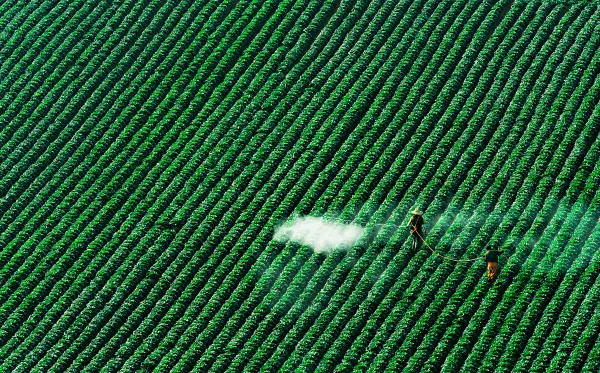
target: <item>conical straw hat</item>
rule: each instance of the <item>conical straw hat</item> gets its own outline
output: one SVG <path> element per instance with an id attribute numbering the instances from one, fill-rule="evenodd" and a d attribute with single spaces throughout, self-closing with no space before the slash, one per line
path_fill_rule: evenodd
<path id="1" fill-rule="evenodd" d="M 423 212 L 421 211 L 417 208 L 416 208 L 412 211 L 410 212 L 416 215 L 423 215 Z"/>

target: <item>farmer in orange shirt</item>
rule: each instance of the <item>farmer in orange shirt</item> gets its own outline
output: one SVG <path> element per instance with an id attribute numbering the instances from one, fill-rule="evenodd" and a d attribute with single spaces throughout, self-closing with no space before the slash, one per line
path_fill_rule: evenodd
<path id="1" fill-rule="evenodd" d="M 490 245 L 486 246 L 485 260 L 487 263 L 488 274 L 487 275 L 489 281 L 493 281 L 497 279 L 498 273 L 498 256 L 502 254 L 504 251 L 492 249 Z"/>

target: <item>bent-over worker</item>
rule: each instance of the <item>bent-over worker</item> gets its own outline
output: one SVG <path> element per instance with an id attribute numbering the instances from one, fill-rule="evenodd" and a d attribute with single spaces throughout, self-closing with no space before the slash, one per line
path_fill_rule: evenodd
<path id="1" fill-rule="evenodd" d="M 415 252 L 420 249 L 424 235 L 423 228 L 424 220 L 422 216 L 424 213 L 417 208 L 411 212 L 414 215 L 410 219 L 407 226 L 410 228 L 410 233 L 413 239 L 412 247 Z"/>
<path id="2" fill-rule="evenodd" d="M 502 254 L 504 251 L 492 249 L 490 245 L 486 246 L 485 260 L 487 263 L 488 274 L 487 275 L 489 281 L 493 281 L 497 278 L 498 272 L 498 256 Z"/>

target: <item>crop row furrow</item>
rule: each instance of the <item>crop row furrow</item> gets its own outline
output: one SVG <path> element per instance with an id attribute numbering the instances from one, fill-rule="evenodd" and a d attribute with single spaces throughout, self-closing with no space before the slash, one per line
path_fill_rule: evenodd
<path id="1" fill-rule="evenodd" d="M 434 357 L 441 362 L 442 355 L 447 353 L 447 348 L 452 347 L 456 342 L 451 343 L 450 340 L 456 340 L 460 336 L 462 328 L 464 328 L 466 323 L 475 311 L 477 303 L 481 301 L 482 289 L 474 289 L 469 297 L 468 302 L 456 312 L 460 317 L 455 321 L 455 325 L 448 328 L 446 335 L 440 344 L 443 344 L 444 348 L 437 348 L 430 359 Z M 539 87 L 545 86 L 555 68 L 554 64 L 550 62 L 544 65 L 544 72 L 540 78 L 536 81 L 531 82 L 531 77 L 525 76 L 524 82 L 529 81 L 531 85 L 535 82 L 533 89 L 524 84 L 520 90 L 522 97 L 525 93 L 525 98 L 531 92 L 522 111 L 516 119 L 517 123 L 524 120 L 531 115 L 525 113 L 530 112 L 537 99 L 541 94 Z M 503 213 L 500 207 L 507 204 L 500 202 L 492 213 L 489 218 L 490 221 L 496 220 L 500 220 Z M 497 177 L 495 183 L 506 184 L 506 172 L 503 176 Z M 450 364 L 450 361 L 454 362 L 455 356 L 451 354 L 446 363 L 446 367 L 454 366 L 454 363 Z M 517 103 L 516 108 L 520 107 L 519 101 L 512 101 Z M 511 121 L 511 118 L 504 117 L 503 121 L 507 120 Z M 520 141 L 516 139 L 509 142 L 510 143 Z M 496 242 L 499 237 L 491 239 Z M 539 67 L 539 63 L 534 63 L 534 65 Z M 543 48 L 549 47 L 551 45 L 547 45 Z"/>
<path id="2" fill-rule="evenodd" d="M 109 185 L 110 185 L 110 184 L 109 183 Z"/>
<path id="3" fill-rule="evenodd" d="M 600 283 L 600 277 L 597 276 L 598 270 L 598 257 L 596 257 L 592 268 L 595 272 L 596 278 L 595 282 L 578 309 L 577 315 L 565 338 L 561 343 L 549 367 L 549 371 L 555 372 L 562 371 L 580 371 L 593 372 L 594 365 L 597 365 L 598 345 L 598 337 L 600 334 L 600 310 L 598 307 L 600 293 L 597 288 Z M 596 227 L 594 238 L 591 242 L 592 245 L 598 245 L 598 227 Z"/>
<path id="4" fill-rule="evenodd" d="M 0 42 L 5 46 L 7 41 L 19 27 L 16 26 L 22 26 L 23 20 L 27 15 L 31 14 L 31 11 L 27 10 L 27 6 L 35 5 L 33 2 L 21 3 L 17 0 L 9 0 L 1 2 L 0 6 L 0 14 L 5 15 L 0 20 L 0 29 L 5 31 L 5 33 L 0 34 Z M 7 51 L 0 51 L 1 60 L 6 60 L 7 56 Z"/>
<path id="5" fill-rule="evenodd" d="M 493 241 L 497 242 L 503 240 L 503 232 L 514 226 L 514 223 L 509 223 L 511 218 L 511 214 L 506 212 L 507 207 L 511 207 L 512 200 L 514 193 L 511 189 L 516 192 L 518 184 L 515 184 L 512 180 L 508 182 L 508 186 L 503 193 L 504 195 L 503 199 L 499 201 L 494 210 L 490 219 L 499 221 L 499 233 L 494 235 Z M 515 158 L 509 158 L 509 162 L 501 173 L 505 178 L 507 173 L 511 174 L 522 175 L 521 177 L 525 176 L 516 170 L 524 170 L 528 169 L 518 165 Z M 527 141 L 527 136 L 523 136 L 519 144 L 521 144 L 515 149 L 523 149 L 520 151 L 524 151 L 529 148 L 531 139 Z M 556 61 L 557 55 L 555 54 L 550 60 L 549 67 L 545 69 L 546 73 L 554 71 L 550 67 L 554 63 L 558 63 Z M 524 113 L 529 112 L 533 101 L 529 98 L 524 108 Z M 524 135 L 530 134 L 540 131 L 529 125 Z M 543 85 L 541 86 L 536 85 L 538 88 L 534 88 L 534 92 L 540 92 L 539 88 L 543 88 Z M 567 43 L 563 42 L 563 46 L 568 45 Z M 536 120 L 531 123 L 538 123 Z M 514 204 L 511 209 L 515 209 Z M 523 118 L 521 113 L 520 115 L 521 119 Z M 548 98 L 544 95 L 544 99 Z M 526 113 L 526 117 L 530 116 Z M 515 181 L 519 180 L 517 177 Z M 503 218 L 505 221 L 501 222 Z M 502 178 L 498 179 L 502 181 Z M 460 347 L 460 340 L 459 345 Z"/>
<path id="6" fill-rule="evenodd" d="M 18 251 L 18 254 L 13 256 L 8 264 L 4 266 L 3 271 L 10 271 L 13 265 L 16 273 L 12 276 L 11 281 L 17 281 L 18 277 L 21 273 L 26 274 L 30 273 L 31 271 L 27 266 L 31 261 L 36 259 L 36 255 L 28 256 L 25 260 L 25 265 L 18 267 L 22 259 L 21 257 L 26 255 L 29 252 L 25 250 Z M 53 210 L 51 205 L 47 210 L 46 214 L 48 214 Z M 29 244 L 32 245 L 35 241 L 30 239 Z M 65 156 L 68 157 L 68 154 Z M 14 241 L 10 243 L 14 243 Z"/>
<path id="7" fill-rule="evenodd" d="M 558 93 L 550 111 L 546 113 L 544 120 L 544 126 L 549 125 L 555 127 L 553 134 L 539 141 L 544 144 L 540 157 L 540 164 L 534 163 L 524 184 L 525 188 L 537 186 L 537 190 L 549 189 L 552 185 L 551 181 L 547 179 L 544 170 L 555 162 L 561 163 L 561 158 L 552 156 L 555 152 L 562 139 L 567 133 L 568 125 L 558 122 L 558 114 L 563 110 L 568 97 L 572 94 L 575 82 L 581 78 L 581 69 L 570 70 L 560 67 L 555 76 L 568 74 L 566 80 L 570 85 L 563 85 L 551 84 L 550 88 Z M 552 193 L 544 197 L 536 195 L 531 197 L 528 208 L 544 204 L 542 210 L 535 215 L 531 212 L 529 216 L 530 222 L 522 218 L 518 225 L 527 222 L 531 224 L 529 230 L 525 236 L 541 231 L 547 223 L 549 229 L 544 230 L 544 236 L 549 238 L 558 233 L 549 228 L 554 225 L 555 218 L 552 207 L 560 197 Z M 515 315 L 522 315 L 522 307 L 526 306 L 528 301 L 519 300 L 511 307 L 511 311 L 505 319 L 504 324 L 506 328 L 502 331 L 514 330 Z M 521 274 L 528 273 L 535 273 L 533 267 L 537 264 L 534 258 L 542 255 L 544 246 L 538 243 L 529 254 L 527 269 L 523 268 Z M 563 66 L 572 66 L 584 43 L 571 43 L 573 46 L 565 56 Z M 505 338 L 505 334 L 501 333 L 494 340 L 491 347 L 486 353 L 486 358 L 483 363 L 491 363 L 490 357 L 500 353 L 506 344 L 501 347 L 495 342 Z M 531 299 L 534 289 L 530 286 L 535 286 L 538 276 L 528 279 L 528 286 L 520 292 L 520 299 Z M 530 243 L 520 245 L 517 250 L 521 248 L 530 249 Z M 589 31 L 585 27 L 579 37 L 585 40 L 585 31 Z M 566 186 L 558 184 L 556 190 L 565 190 Z M 566 140 L 573 141 L 577 135 Z"/>
<path id="8" fill-rule="evenodd" d="M 499 141 L 499 140 L 504 141 L 508 131 L 513 125 L 504 127 L 504 133 L 501 131 L 496 132 L 493 136 L 492 140 L 490 140 L 490 144 L 492 144 Z M 426 188 L 421 194 L 425 194 L 427 190 L 431 190 L 435 191 L 439 190 L 439 184 L 443 182 L 443 179 L 438 179 L 435 175 L 432 179 L 432 182 L 429 183 Z M 428 204 L 428 211 L 435 215 L 437 210 L 435 204 Z M 481 165 L 486 163 L 485 157 L 478 160 L 477 164 L 475 164 L 474 168 L 481 168 Z M 492 147 L 488 144 L 486 148 L 486 152 L 488 152 L 488 149 L 491 148 L 492 156 L 494 152 L 493 149 L 496 147 Z M 449 162 L 446 164 L 452 164 L 454 163 L 449 156 L 444 162 Z M 436 196 L 436 202 L 440 202 L 446 199 L 444 196 L 440 201 L 437 201 L 440 196 Z M 441 170 L 448 168 L 443 165 L 439 167 Z M 509 138 L 514 136 L 516 134 L 512 132 Z M 456 179 L 455 177 L 450 177 L 450 181 Z M 449 184 L 444 184 L 444 187 L 447 188 Z M 377 288 L 378 292 L 383 291 Z M 481 136 L 479 136 L 479 141 L 481 141 Z M 489 170 L 486 170 L 486 173 L 489 173 Z M 467 144 L 471 141 L 467 140 Z M 502 162 L 502 161 L 496 163 L 498 164 Z M 488 153 L 488 158 L 490 155 Z M 453 157 L 457 155 L 452 155 Z M 514 129 L 511 131 L 514 132 Z M 380 317 L 382 316 L 378 316 L 378 318 Z M 382 294 L 385 295 L 385 293 Z"/>
<path id="9" fill-rule="evenodd" d="M 238 185 L 242 185 L 244 184 L 243 182 L 239 184 L 238 184 L 234 182 L 234 184 Z M 303 101 L 306 102 L 305 100 L 300 100 L 301 103 Z M 201 277 L 198 279 L 202 279 Z M 291 131 L 292 133 L 294 132 L 292 131 Z M 277 134 L 274 135 L 277 136 Z M 186 289 L 187 290 L 190 288 Z"/>
<path id="10" fill-rule="evenodd" d="M 108 144 L 110 144 L 111 140 L 110 142 L 111 138 L 109 138 L 105 140 L 108 140 Z M 115 133 L 117 132 L 113 131 L 113 135 L 114 133 L 116 137 L 116 135 Z M 84 245 L 83 243 L 82 246 Z M 67 242 L 66 244 L 68 244 Z M 118 130 L 117 129 L 117 131 L 118 131 Z M 104 139 L 103 138 L 103 140 L 104 140 Z M 101 142 L 102 142 L 102 141 L 101 140 Z M 78 194 L 78 196 L 79 196 L 79 195 Z M 60 209 L 60 206 L 59 207 Z M 62 224 L 61 223 L 61 225 L 62 225 Z M 60 229 L 60 226 L 59 227 Z"/>
<path id="11" fill-rule="evenodd" d="M 126 216 L 122 214 L 118 214 L 121 216 L 120 219 L 127 218 L 132 217 L 130 218 L 136 220 L 141 217 L 140 212 L 144 210 L 144 205 L 148 205 L 146 208 L 149 207 L 148 203 L 151 203 L 151 200 L 147 202 L 143 202 L 143 204 L 137 208 L 135 214 L 135 219 L 131 213 Z M 162 171 L 160 169 L 164 167 L 169 163 L 165 163 L 159 168 L 153 170 L 153 175 L 160 175 Z M 171 141 L 177 137 L 178 130 L 171 131 Z M 140 193 L 147 193 L 149 190 L 144 191 L 144 189 L 139 189 L 134 193 L 138 195 L 144 195 Z M 159 148 L 161 147 L 166 150 L 170 142 L 168 141 L 163 144 L 159 144 Z M 102 312 L 104 318 L 111 316 L 111 312 Z M 162 187 L 154 188 L 152 193 L 154 193 L 161 190 L 161 188 L 164 188 L 164 183 Z M 184 136 L 181 141 L 178 142 L 178 147 L 185 143 L 183 141 L 187 138 Z M 139 234 L 145 232 L 142 230 L 135 233 L 134 234 L 139 237 L 135 239 L 140 240 Z M 148 216 L 147 219 L 154 217 L 156 219 L 157 215 L 152 214 L 152 216 Z M 147 179 L 143 182 L 147 185 L 151 181 Z M 127 224 L 129 230 L 133 228 L 130 222 L 129 224 Z M 117 299 L 121 297 L 127 293 L 120 293 Z M 85 335 L 91 336 L 90 332 L 86 332 Z M 120 234 L 121 238 L 119 239 L 123 239 L 126 237 Z M 173 153 L 177 154 L 177 150 Z M 139 252 L 135 254 L 139 256 Z M 173 113 L 174 116 L 178 114 Z M 152 239 L 148 237 L 147 239 Z M 107 321 L 109 319 L 104 319 Z M 182 126 L 185 124 L 181 124 Z M 133 258 L 134 256 L 130 257 Z M 181 130 L 181 128 L 178 129 Z M 189 132 L 188 135 L 189 137 Z M 155 177 L 157 176 L 152 176 Z"/>
<path id="12" fill-rule="evenodd" d="M 121 329 L 117 335 L 117 336 L 122 333 L 123 330 L 123 332 L 127 331 L 127 328 L 129 323 L 125 323 L 121 328 Z M 146 312 L 142 309 L 138 308 L 137 307 L 136 312 Z M 110 353 L 106 352 L 101 354 L 103 356 L 110 356 Z M 133 294 L 132 297 L 142 298 L 141 296 Z M 105 349 L 106 348 L 112 344 L 110 342 L 106 345 Z M 244 183 L 240 181 L 240 185 L 244 185 Z M 134 320 L 140 320 L 143 318 L 137 318 Z M 141 290 L 145 292 L 147 290 Z M 122 307 L 120 311 L 124 309 Z M 213 218 L 216 216 L 218 215 L 214 215 Z M 120 322 L 118 321 L 113 321 L 116 322 Z M 257 143 L 253 141 L 255 144 Z M 217 195 L 219 195 L 218 192 Z M 223 205 L 226 206 L 228 205 Z"/>
<path id="13" fill-rule="evenodd" d="M 589 110 L 591 106 L 590 103 L 598 101 L 598 82 L 594 82 L 593 88 L 582 84 L 578 86 L 576 91 L 570 99 L 564 114 L 559 120 L 564 123 L 570 123 L 570 127 L 566 139 L 574 138 L 572 132 L 575 128 L 581 128 L 587 124 L 581 136 L 590 139 L 589 129 L 592 129 L 587 122 L 580 117 L 569 117 L 569 112 L 573 116 L 579 114 L 582 106 Z M 590 189 L 579 190 L 580 185 L 572 183 L 561 203 L 569 205 L 576 203 L 575 196 L 579 199 L 584 198 Z M 538 355 L 537 349 L 533 354 L 524 346 L 513 348 L 512 352 L 521 351 L 525 348 L 519 359 L 519 367 L 525 365 L 529 369 L 527 364 Z M 575 154 L 595 154 L 592 149 L 564 146 L 559 147 L 554 157 L 561 153 L 569 152 Z M 598 61 L 593 61 L 589 66 L 582 81 L 591 84 L 594 76 L 597 76 Z M 549 276 L 548 280 L 544 282 L 543 286 L 537 293 L 534 302 L 536 301 L 538 296 L 544 297 L 544 290 L 555 292 L 556 284 L 552 282 L 552 276 Z M 567 257 L 575 255 L 572 248 L 565 243 L 565 239 L 558 239 L 553 242 L 553 245 L 563 244 L 566 250 L 562 253 L 561 257 Z M 547 335 L 539 337 L 534 334 L 532 339 L 527 347 L 537 348 L 541 347 L 541 341 L 545 339 Z M 555 323 L 543 322 L 536 318 L 537 325 L 536 332 L 546 333 L 543 328 Z M 557 170 L 558 162 L 553 165 L 549 165 L 546 171 L 548 175 L 559 175 L 561 170 Z M 554 301 L 558 301 L 558 307 L 561 307 L 562 301 L 567 299 L 564 297 L 554 297 L 552 302 L 548 306 L 547 310 L 553 310 L 547 312 L 554 312 Z M 570 263 L 562 272 L 555 269 L 550 270 L 550 275 L 557 275 L 562 276 L 570 266 Z M 583 98 L 582 92 L 589 92 L 586 97 L 587 104 L 580 104 L 575 100 Z M 580 237 L 582 244 L 587 236 L 585 230 L 582 232 L 577 232 L 573 235 Z M 562 262 L 559 258 L 559 262 L 555 265 L 566 265 L 563 261 L 571 262 L 573 260 L 563 259 Z M 577 139 L 577 142 L 584 145 L 589 141 Z M 555 259 L 551 255 L 545 254 L 544 261 L 547 257 L 551 260 Z M 571 110 L 570 105 L 576 106 L 582 105 L 575 110 Z M 545 290 L 546 285 L 552 286 L 552 290 Z M 524 328 L 526 330 L 533 330 L 532 325 Z M 593 53 L 595 49 L 590 49 L 587 53 Z M 557 183 L 566 182 L 563 180 L 556 180 Z M 572 218 L 567 218 L 567 222 L 572 221 Z M 587 196 L 588 200 L 591 200 L 591 196 Z M 555 281 L 562 281 L 562 277 Z M 518 340 L 514 335 L 512 339 Z M 565 222 L 565 227 L 569 224 Z M 576 245 L 577 248 L 582 245 Z M 542 261 L 541 265 L 545 265 Z M 544 302 L 545 305 L 549 302 Z"/>
<path id="14" fill-rule="evenodd" d="M 14 240 L 21 232 L 22 236 L 31 236 L 31 228 L 33 222 L 39 223 L 37 219 L 32 219 L 31 214 L 37 213 L 40 206 L 47 202 L 47 194 L 44 193 L 36 199 L 34 198 L 40 193 L 39 189 L 46 184 L 52 185 L 50 189 L 53 193 L 58 187 L 57 183 L 64 181 L 64 176 L 48 180 L 48 177 L 37 179 L 34 169 L 38 168 L 38 173 L 49 167 L 53 171 L 52 157 L 46 157 L 47 161 L 37 166 L 20 162 L 25 167 L 29 168 L 31 175 L 27 171 L 23 174 L 14 174 L 20 180 L 13 184 L 5 183 L 4 193 L 8 193 L 6 203 L 9 207 L 4 211 L 1 221 L 4 226 L 8 228 L 3 231 L 2 239 L 6 246 L 3 251 L 3 255 L 10 256 L 15 254 L 8 249 L 12 246 L 5 244 Z M 86 127 L 81 121 L 95 108 L 94 103 L 102 99 L 103 95 L 107 94 L 110 84 L 100 84 L 106 77 L 94 73 L 94 76 L 83 76 L 71 84 L 67 91 L 68 93 L 60 98 L 54 110 L 42 119 L 42 123 L 46 123 L 55 131 L 64 132 L 65 123 L 68 130 L 62 141 L 67 141 L 74 132 L 78 130 L 78 126 L 83 126 L 88 132 L 99 124 L 88 122 Z M 88 104 L 81 108 L 69 110 L 61 110 L 63 104 L 67 106 L 72 95 L 79 95 L 81 100 L 88 99 Z M 105 61 L 99 59 L 90 73 L 115 61 L 109 58 Z M 30 157 L 34 157 L 36 152 L 41 152 L 46 148 L 41 142 L 34 150 Z M 48 142 L 53 143 L 59 133 L 44 136 Z M 95 54 L 88 49 L 85 58 L 92 58 Z M 121 39 L 122 33 L 117 33 L 112 35 L 117 41 Z M 102 89 L 96 94 L 92 94 L 94 85 Z M 134 11 L 128 22 L 132 22 L 137 18 Z M 105 37 L 110 38 L 112 33 L 100 33 Z M 63 149 L 57 148 L 52 148 L 52 154 Z M 44 121 L 58 120 L 51 125 Z M 126 33 L 126 22 L 122 31 Z M 16 244 L 22 244 L 23 241 L 17 240 Z M 57 160 L 57 167 L 63 163 Z M 27 193 L 32 183 L 34 187 Z M 64 79 L 65 85 L 70 79 Z M 23 251 L 21 255 L 25 255 L 28 251 Z M 32 207 L 32 203 L 36 205 L 37 209 Z M 83 88 L 84 94 L 78 91 Z M 68 153 L 65 158 L 70 158 Z M 138 11 L 143 11 L 140 7 Z"/>
<path id="15" fill-rule="evenodd" d="M 481 108 L 479 111 L 475 109 L 482 106 L 490 106 L 491 104 L 490 100 L 497 98 L 505 82 L 495 82 L 490 89 L 489 93 L 486 95 L 480 105 L 480 101 L 475 101 L 476 104 L 472 110 L 476 116 L 474 118 L 464 117 L 471 111 L 463 109 L 462 114 L 458 118 L 465 118 L 462 120 L 469 120 L 469 127 L 478 129 L 479 125 L 478 122 L 484 118 L 479 119 L 476 117 L 481 117 L 482 113 Z M 380 330 L 371 342 L 369 350 L 373 352 L 361 358 L 363 365 L 366 361 L 366 359 L 369 355 L 373 357 L 373 353 L 383 347 L 382 343 L 385 341 L 391 342 L 396 340 L 389 336 L 389 327 L 385 326 L 390 322 L 396 323 L 400 320 L 397 319 L 399 310 L 396 306 L 396 310 L 395 310 L 390 314 L 391 318 L 387 318 L 385 323 L 381 326 Z M 411 263 L 411 267 L 404 269 L 397 281 L 400 283 L 405 283 L 404 288 L 406 290 L 406 294 L 411 294 L 415 291 L 405 282 L 413 280 L 414 275 L 410 274 L 414 272 L 414 268 L 419 266 L 420 261 L 426 259 L 419 252 L 419 258 L 417 262 Z M 462 166 L 454 169 L 452 173 L 448 175 L 448 180 L 462 180 L 463 177 L 455 174 L 465 172 L 469 169 L 469 158 L 464 158 L 464 156 L 472 157 L 478 152 L 474 151 L 467 151 L 462 157 L 461 152 L 452 156 L 460 156 L 466 161 L 463 167 L 463 162 L 458 161 L 458 164 Z M 486 71 L 485 75 L 486 79 L 482 79 L 483 82 L 493 80 L 495 79 L 494 69 Z M 476 131 L 471 130 L 470 136 L 466 135 L 470 132 L 465 132 L 464 137 L 463 144 L 469 144 L 469 137 L 475 135 Z M 500 54 L 496 54 L 495 61 L 491 61 L 491 66 L 497 65 L 502 60 Z M 512 57 L 507 61 L 515 60 L 520 54 L 514 51 L 508 55 Z M 435 238 L 438 233 L 434 230 L 430 236 L 430 240 L 435 242 L 436 238 Z M 400 302 L 397 306 L 404 307 L 408 305 L 406 302 Z M 477 97 L 478 94 L 481 94 L 481 91 L 475 90 L 474 93 L 473 98 Z M 503 69 L 511 68 L 514 64 L 514 62 L 503 67 Z M 435 194 L 435 188 L 428 188 L 429 192 Z M 479 135 L 479 141 L 484 140 L 486 136 Z M 424 195 L 419 202 L 427 202 L 427 199 L 423 199 Z M 378 361 L 383 363 L 386 360 L 379 358 Z M 446 185 L 451 188 L 451 183 L 446 182 Z M 458 202 L 467 196 L 459 197 Z M 519 22 L 517 22 L 514 27 L 519 27 Z M 445 229 L 443 227 L 439 234 L 441 234 Z M 500 48 L 506 48 L 507 46 L 502 47 L 501 44 Z M 436 212 L 432 211 L 435 217 Z M 473 180 L 473 181 L 477 180 L 476 176 Z M 522 35 L 528 35 L 527 32 Z M 524 44 L 522 40 L 520 45 Z M 489 127 L 489 121 L 486 121 Z M 488 126 L 487 133 L 490 129 Z M 505 76 L 505 74 L 501 74 L 501 76 Z M 444 172 L 444 169 L 439 171 Z M 460 150 L 460 147 L 456 148 Z M 476 172 L 482 172 L 482 170 Z M 415 285 L 417 282 L 413 282 Z M 377 367 L 378 363 L 375 363 Z M 405 207 L 407 208 L 411 205 Z M 381 347 L 374 347 L 379 346 Z"/>
<path id="16" fill-rule="evenodd" d="M 53 102 L 45 99 L 49 94 L 62 87 L 53 87 L 60 80 L 69 77 L 68 81 L 71 82 L 77 74 L 83 70 L 81 66 L 73 64 L 73 60 L 65 56 L 81 53 L 86 46 L 86 40 L 94 36 L 98 31 L 90 30 L 94 24 L 100 21 L 113 20 L 112 16 L 101 17 L 106 11 L 110 13 L 122 5 L 117 3 L 110 6 L 106 3 L 99 7 L 95 4 L 88 4 L 82 8 L 68 7 L 76 13 L 70 17 L 64 17 L 68 22 L 57 30 L 43 33 L 45 37 L 52 36 L 52 40 L 45 40 L 42 36 L 39 41 L 40 47 L 28 50 L 28 54 L 35 56 L 35 60 L 18 64 L 22 66 L 21 70 L 28 68 L 29 72 L 21 71 L 14 72 L 15 77 L 8 78 L 7 83 L 15 83 L 10 87 L 0 87 L 3 93 L 2 101 L 11 102 L 0 117 L 0 121 L 3 125 L 0 137 L 0 151 L 1 168 L 6 169 L 11 169 L 5 165 L 8 160 L 20 159 L 14 156 L 23 154 L 35 139 L 26 141 L 35 125 L 30 118 L 33 113 L 47 113 Z M 39 49 L 49 47 L 49 52 Z M 65 74 L 67 69 L 71 70 L 71 74 Z M 27 125 L 22 125 L 29 118 Z M 102 25 L 103 30 L 108 26 Z M 8 148 L 11 152 L 5 153 Z"/>
<path id="17" fill-rule="evenodd" d="M 372 193 L 370 198 L 366 205 L 366 209 L 367 211 L 372 208 L 376 208 L 375 205 L 381 205 L 385 206 L 389 204 L 386 203 L 380 203 L 379 198 L 384 199 L 385 195 L 389 192 L 389 187 L 382 187 L 386 184 L 383 181 Z M 361 298 L 355 299 L 356 294 L 367 294 L 368 290 L 363 288 L 362 292 L 357 289 L 363 285 L 363 284 L 359 284 L 356 291 L 352 295 L 340 310 L 340 313 L 344 313 L 344 310 L 348 307 L 357 308 L 357 305 L 362 303 Z M 378 278 L 379 274 L 384 270 L 379 271 L 375 270 L 375 274 L 370 273 L 371 269 L 362 277 L 374 278 Z M 336 318 L 334 323 L 330 324 L 329 328 L 335 327 L 339 328 L 345 324 L 338 319 L 340 318 Z M 352 198 L 351 206 L 355 203 L 362 200 L 362 198 L 356 199 L 354 195 Z M 468 6 L 465 11 L 464 16 L 466 17 L 470 14 L 469 11 L 473 11 L 474 8 L 469 9 Z M 371 268 L 375 268 L 382 265 L 381 263 L 374 263 L 370 265 Z M 484 7 L 482 7 L 477 14 L 481 16 L 481 15 L 485 14 Z M 323 333 L 328 337 L 333 337 L 336 335 L 332 332 L 328 333 Z M 385 215 L 389 214 L 386 207 L 384 207 L 382 213 Z M 473 23 L 477 23 L 477 17 L 472 17 Z M 468 28 L 464 30 L 463 29 L 462 34 L 469 33 Z M 447 40 L 451 43 L 452 38 L 447 37 L 443 40 Z M 323 346 L 328 345 L 332 344 L 328 340 Z M 447 49 L 441 47 L 437 49 L 443 51 Z M 384 258 L 380 257 L 381 258 L 377 258 L 377 262 L 381 261 Z M 388 263 L 389 258 L 383 260 L 384 263 Z M 341 352 L 346 350 L 345 349 L 334 349 Z M 436 158 L 435 151 L 432 158 Z M 349 341 L 353 339 L 353 337 L 348 337 Z M 368 178 L 370 178 L 372 174 L 368 174 Z M 479 5 L 474 3 L 475 8 Z M 362 328 L 352 329 L 353 330 L 359 330 Z M 395 196 L 398 195 L 396 190 Z M 441 159 L 444 157 L 440 157 L 437 159 Z M 347 315 L 353 315 L 350 314 L 346 312 Z M 373 207 L 368 205 L 373 204 Z M 388 264 L 383 264 L 385 267 Z M 347 348 L 349 345 L 347 342 Z M 427 70 L 430 68 L 428 66 Z M 364 284 L 365 285 L 369 286 L 370 285 Z M 319 359 L 314 360 L 318 361 Z M 438 82 L 441 80 L 437 80 Z M 325 349 L 324 347 L 321 349 Z"/>
<path id="18" fill-rule="evenodd" d="M 489 201 L 493 201 L 493 198 L 489 197 L 482 199 L 488 206 L 484 209 L 478 214 L 475 214 L 481 216 L 485 216 L 484 217 L 488 215 L 489 211 L 493 211 L 492 210 L 493 205 L 489 206 Z M 437 330 L 444 330 L 447 328 L 442 325 L 441 329 L 437 328 L 437 324 L 445 321 L 447 322 L 452 321 L 446 317 L 439 319 L 431 328 L 432 330 L 430 334 L 435 335 Z M 453 314 L 452 307 L 445 306 L 444 309 L 444 314 L 450 315 Z M 490 189 L 490 193 L 493 195 L 499 195 L 502 188 L 500 188 L 497 193 Z M 496 227 L 493 223 L 494 221 L 498 221 L 497 217 L 489 220 L 492 224 L 494 230 Z M 468 290 L 464 290 L 459 293 L 467 294 L 470 293 L 470 289 Z M 423 356 L 427 355 L 427 353 L 420 353 L 416 356 Z M 419 365 L 413 365 L 414 369 L 419 369 Z M 429 341 L 429 346 L 434 346 L 433 342 Z M 436 349 L 435 351 L 440 351 L 439 355 L 444 348 L 440 349 Z M 429 306 L 427 312 L 434 307 L 433 306 Z M 462 318 L 467 316 L 464 312 Z M 495 215 L 499 211 L 494 211 Z M 486 225 L 488 226 L 487 230 L 489 230 L 489 224 Z M 434 370 L 438 368 L 433 368 L 432 371 L 436 371 Z M 461 304 L 457 303 L 455 304 L 458 306 Z M 481 245 L 485 245 L 484 241 Z M 510 119 L 509 122 L 513 122 Z M 479 234 L 481 236 L 481 230 Z M 446 343 L 445 346 L 449 346 Z M 482 230 L 486 229 L 484 227 Z M 504 118 L 504 120 L 508 118 Z M 497 184 L 499 183 L 494 183 Z"/>
<path id="19" fill-rule="evenodd" d="M 6 49 L 2 48 L 2 52 L 3 57 L 0 61 L 0 70 L 2 78 L 0 85 L 2 88 L 2 95 L 6 95 L 9 87 L 14 84 L 15 78 L 8 73 L 21 62 L 24 57 L 28 56 L 30 60 L 23 63 L 21 73 L 36 55 L 38 55 L 48 38 L 65 26 L 64 22 L 68 21 L 73 12 L 77 12 L 77 7 L 86 4 L 82 2 L 69 7 L 67 2 L 47 3 L 42 3 L 31 1 L 18 11 L 16 16 L 7 24 L 5 30 L 10 37 L 3 45 Z M 46 30 L 52 30 L 48 35 L 44 35 Z M 28 81 L 24 79 L 23 82 Z"/>
<path id="20" fill-rule="evenodd" d="M 312 194 L 314 192 L 314 188 L 316 184 L 323 185 L 328 185 L 327 180 L 323 181 L 324 178 L 320 177 L 319 178 L 311 188 L 311 189 L 308 193 L 308 194 Z M 354 139 L 357 134 L 361 134 L 362 132 L 357 129 L 351 133 L 349 139 L 343 145 L 347 145 L 353 141 L 352 139 L 353 137 Z M 338 157 L 340 153 L 339 151 L 334 158 L 333 163 L 336 159 L 340 159 Z M 306 199 L 303 199 L 303 201 L 301 201 L 301 204 L 306 203 Z M 367 112 L 366 116 L 369 116 L 370 112 L 371 111 Z M 327 166 L 329 167 L 333 164 L 331 163 Z M 329 172 L 324 172 L 320 174 L 327 173 Z M 376 103 L 379 98 L 375 100 Z M 388 83 L 385 84 L 389 84 L 389 81 Z"/>
<path id="21" fill-rule="evenodd" d="M 313 307 L 312 306 L 312 310 L 309 311 L 312 312 L 313 312 L 317 309 Z M 280 357 L 280 354 L 275 355 L 279 357 Z M 302 317 L 306 317 L 307 316 L 306 314 Z M 307 324 L 300 322 L 305 325 Z M 289 339 L 289 334 L 288 337 Z M 268 364 L 271 365 L 273 364 Z M 356 207 L 355 205 L 354 207 Z M 292 332 L 294 332 L 293 330 Z"/>

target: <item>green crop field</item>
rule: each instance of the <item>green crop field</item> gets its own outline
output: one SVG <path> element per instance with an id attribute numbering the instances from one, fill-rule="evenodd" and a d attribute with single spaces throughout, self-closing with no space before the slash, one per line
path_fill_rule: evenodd
<path id="1" fill-rule="evenodd" d="M 597 1 L 513 0 L 2 0 L 0 10 L 0 373 L 215 372 L 600 372 L 600 5 Z M 357 243 L 322 254 L 306 243 L 273 239 L 276 229 L 302 215 L 365 228 Z M 414 251 L 406 223 L 414 207 L 424 210 L 426 245 Z M 483 254 L 487 245 L 505 250 L 496 282 L 488 281 Z"/>

